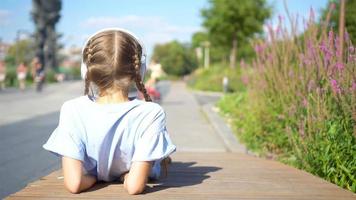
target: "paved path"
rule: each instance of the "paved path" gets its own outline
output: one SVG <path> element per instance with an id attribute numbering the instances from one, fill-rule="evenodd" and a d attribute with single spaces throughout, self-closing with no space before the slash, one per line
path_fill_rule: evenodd
<path id="1" fill-rule="evenodd" d="M 76 81 L 74 82 L 68 82 L 57 84 L 53 84 L 49 86 L 45 86 L 44 90 L 40 93 L 35 92 L 33 88 L 28 88 L 24 91 L 20 91 L 14 88 L 8 89 L 4 91 L 0 91 L 0 108 L 1 112 L 0 119 L 0 126 L 5 125 L 16 122 L 51 113 L 52 112 L 57 112 L 64 101 L 72 98 L 82 94 L 83 93 L 81 81 Z"/>
<path id="2" fill-rule="evenodd" d="M 79 95 L 82 93 L 81 82 L 67 82 L 60 84 L 55 84 L 45 87 L 42 93 L 37 93 L 32 89 L 29 88 L 24 91 L 19 91 L 15 89 L 8 89 L 5 91 L 0 91 L 0 161 L 0 199 L 10 194 L 19 190 L 24 187 L 30 182 L 34 181 L 43 176 L 59 168 L 59 159 L 41 148 L 48 138 L 50 134 L 58 124 L 59 114 L 59 110 L 64 101 Z"/>
<path id="3" fill-rule="evenodd" d="M 227 150 L 222 140 L 214 131 L 212 127 L 209 123 L 204 113 L 195 99 L 193 94 L 187 90 L 183 82 L 173 82 L 170 87 L 170 90 L 162 103 L 167 115 L 168 130 L 174 142 L 177 146 L 178 151 L 210 152 L 223 152 Z"/>
<path id="4" fill-rule="evenodd" d="M 283 164 L 237 153 L 228 153 L 223 141 L 208 122 L 197 101 L 192 94 L 185 88 L 185 84 L 181 82 L 175 82 L 171 84 L 164 82 L 159 86 L 165 97 L 162 104 L 167 114 L 168 129 L 173 141 L 177 146 L 178 151 L 172 156 L 174 161 L 170 169 L 170 177 L 155 183 L 150 183 L 147 191 L 144 195 L 136 196 L 128 196 L 120 184 L 115 183 L 107 184 L 97 184 L 95 188 L 77 195 L 70 194 L 63 188 L 61 171 L 56 171 L 38 181 L 31 183 L 24 189 L 10 196 L 9 199 L 78 199 L 116 199 L 120 197 L 127 199 L 159 199 L 163 197 L 167 199 L 294 199 L 356 199 L 355 195 L 321 179 Z M 40 119 L 42 125 L 47 124 L 47 128 L 55 126 L 49 114 Z M 81 91 L 78 84 L 67 85 L 69 91 Z M 36 159 L 37 152 L 32 153 L 27 152 L 31 159 Z M 55 96 L 64 98 L 62 94 L 56 92 Z M 28 114 L 29 120 L 36 120 Z M 0 138 L 3 133 L 0 126 Z M 48 99 L 56 100 L 49 95 Z M 49 132 L 44 134 L 48 137 Z M 58 113 L 51 113 L 57 116 Z M 49 161 L 47 166 L 51 166 Z M 16 129 L 12 126 L 11 130 Z"/>

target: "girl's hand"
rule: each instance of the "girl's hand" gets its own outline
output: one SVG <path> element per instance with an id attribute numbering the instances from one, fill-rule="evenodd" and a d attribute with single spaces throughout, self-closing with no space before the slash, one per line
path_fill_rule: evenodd
<path id="1" fill-rule="evenodd" d="M 83 174 L 83 165 L 81 161 L 67 157 L 63 156 L 62 159 L 62 167 L 64 178 L 64 185 L 67 190 L 72 193 L 80 193 L 80 192 L 90 188 L 91 187 L 96 183 L 96 177 L 89 175 Z"/>
<path id="2" fill-rule="evenodd" d="M 128 192 L 129 194 L 133 195 L 142 193 L 144 191 L 147 181 L 152 165 L 152 162 L 133 162 L 132 164 L 129 172 L 123 175 L 124 177 L 124 187 Z"/>

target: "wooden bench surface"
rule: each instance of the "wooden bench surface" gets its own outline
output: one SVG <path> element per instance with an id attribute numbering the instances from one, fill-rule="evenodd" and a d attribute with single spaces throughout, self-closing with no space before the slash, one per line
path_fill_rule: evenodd
<path id="1" fill-rule="evenodd" d="M 77 194 L 71 194 L 64 189 L 61 171 L 56 171 L 30 184 L 22 190 L 7 197 L 8 200 L 21 199 L 147 199 L 202 199 L 206 200 L 213 199 L 309 199 L 317 200 L 320 199 L 341 200 L 356 199 L 356 195 L 351 192 L 338 187 L 326 181 L 307 173 L 277 162 L 258 158 L 242 154 L 234 153 L 198 153 L 178 152 L 172 155 L 173 162 L 169 168 L 169 173 L 168 177 L 163 179 L 159 182 L 148 184 L 145 194 L 133 196 L 128 195 L 124 190 L 122 184 L 116 183 L 100 183 L 88 191 Z"/>

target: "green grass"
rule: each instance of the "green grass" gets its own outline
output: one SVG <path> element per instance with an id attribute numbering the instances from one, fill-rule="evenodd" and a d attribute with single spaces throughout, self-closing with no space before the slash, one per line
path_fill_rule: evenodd
<path id="1" fill-rule="evenodd" d="M 240 73 L 239 67 L 232 69 L 226 66 L 220 65 L 212 65 L 209 69 L 200 68 L 196 70 L 189 76 L 188 81 L 188 86 L 193 89 L 197 90 L 208 91 L 223 92 L 223 87 L 222 82 L 224 76 L 227 76 L 229 80 L 228 91 L 231 92 L 241 91 L 245 88 L 240 79 Z"/>

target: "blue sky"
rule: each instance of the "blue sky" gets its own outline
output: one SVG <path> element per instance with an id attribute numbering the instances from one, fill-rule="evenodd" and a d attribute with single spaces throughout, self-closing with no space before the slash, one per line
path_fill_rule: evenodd
<path id="1" fill-rule="evenodd" d="M 140 37 L 146 45 L 149 54 L 152 50 L 155 43 L 163 43 L 175 39 L 186 42 L 190 40 L 192 33 L 202 30 L 200 12 L 201 9 L 208 6 L 208 0 L 62 0 L 62 19 L 57 26 L 57 30 L 63 34 L 61 42 L 68 46 L 74 45 L 81 46 L 89 35 L 98 30 L 105 27 L 117 26 L 128 29 Z M 30 12 L 32 4 L 32 0 L 1 0 L 0 5 L 0 38 L 6 42 L 13 42 L 15 38 L 17 30 L 21 29 L 30 32 L 34 30 L 33 24 L 30 18 Z M 307 17 L 311 7 L 313 7 L 317 13 L 326 6 L 328 0 L 287 0 L 287 2 L 290 12 L 302 16 Z M 274 7 L 274 16 L 270 22 L 276 24 L 278 14 L 285 16 L 283 4 L 283 0 L 268 0 L 268 3 Z"/>

